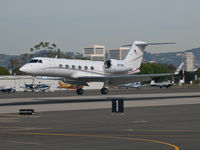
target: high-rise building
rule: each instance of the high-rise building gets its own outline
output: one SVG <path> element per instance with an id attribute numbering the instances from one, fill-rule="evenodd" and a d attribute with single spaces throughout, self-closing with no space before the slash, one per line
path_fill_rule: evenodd
<path id="1" fill-rule="evenodd" d="M 108 50 L 108 56 L 110 59 L 114 59 L 123 60 L 126 56 L 130 49 L 130 47 L 119 47 L 121 48 L 113 49 Z"/>
<path id="2" fill-rule="evenodd" d="M 85 47 L 83 50 L 83 57 L 86 58 L 90 59 L 91 60 L 104 60 L 105 58 L 105 46 L 103 45 L 93 45 L 91 46 Z"/>
<path id="3" fill-rule="evenodd" d="M 194 71 L 194 65 L 195 57 L 193 53 L 191 52 L 185 52 L 184 55 L 184 63 L 185 71 L 191 72 Z"/>

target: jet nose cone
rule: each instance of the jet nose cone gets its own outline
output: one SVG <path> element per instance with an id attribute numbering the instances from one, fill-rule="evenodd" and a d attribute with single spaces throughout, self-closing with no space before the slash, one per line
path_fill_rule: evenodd
<path id="1" fill-rule="evenodd" d="M 23 65 L 25 66 L 23 66 L 19 69 L 20 71 L 25 73 L 26 71 L 27 73 L 27 66 Z"/>
<path id="2" fill-rule="evenodd" d="M 23 71 L 22 67 L 18 69 L 20 70 L 18 71 L 22 71 L 23 73 L 22 69 Z"/>
<path id="3" fill-rule="evenodd" d="M 23 66 L 19 69 L 22 73 L 24 71 L 24 67 Z"/>

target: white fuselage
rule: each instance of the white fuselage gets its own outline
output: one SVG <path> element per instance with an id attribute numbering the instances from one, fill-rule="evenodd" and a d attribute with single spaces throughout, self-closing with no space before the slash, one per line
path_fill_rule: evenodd
<path id="1" fill-rule="evenodd" d="M 31 61 L 20 68 L 20 71 L 33 75 L 38 76 L 49 76 L 71 78 L 76 79 L 74 78 L 85 77 L 94 77 L 99 76 L 103 77 L 112 76 L 118 76 L 132 74 L 138 73 L 142 61 L 144 49 L 148 44 L 145 42 L 139 41 L 135 41 L 131 47 L 128 53 L 124 59 L 125 60 L 108 59 L 110 60 L 102 61 L 78 60 L 73 59 L 55 58 L 40 57 L 34 58 Z"/>
<path id="2" fill-rule="evenodd" d="M 75 78 L 81 76 L 85 76 L 104 75 L 103 64 L 105 62 L 101 61 L 96 61 L 82 60 L 62 59 L 60 59 L 39 57 L 34 59 L 42 60 L 42 63 L 28 63 L 23 66 L 20 70 L 33 75 L 49 76 L 64 77 Z"/>
<path id="3" fill-rule="evenodd" d="M 20 70 L 29 74 L 37 76 L 37 75 L 42 76 L 52 76 L 70 78 L 76 78 L 86 76 L 103 76 L 116 75 L 116 73 L 112 73 L 107 71 L 104 67 L 104 62 L 102 61 L 79 60 L 72 59 L 56 58 L 55 58 L 38 57 L 33 59 L 34 60 L 38 60 L 37 62 L 35 61 L 25 64 Z M 130 69 L 126 71 L 116 72 L 119 74 L 124 74 L 133 73 L 133 68 Z"/>

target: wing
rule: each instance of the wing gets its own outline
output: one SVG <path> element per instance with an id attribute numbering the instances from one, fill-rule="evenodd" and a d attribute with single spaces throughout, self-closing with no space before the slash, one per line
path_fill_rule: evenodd
<path id="1" fill-rule="evenodd" d="M 13 76 L 7 75 L 9 76 L 0 76 L 0 80 L 10 80 L 23 79 L 33 79 L 33 77 L 31 76 L 19 75 Z"/>
<path id="2" fill-rule="evenodd" d="M 156 77 L 167 76 L 175 75 L 172 73 L 173 74 L 169 73 L 165 73 L 161 74 L 151 74 L 135 75 L 126 75 L 110 76 L 86 76 L 77 78 L 75 79 L 81 82 L 108 82 L 110 84 L 114 85 L 130 83 L 135 82 L 148 81 L 152 79 L 152 77 Z"/>

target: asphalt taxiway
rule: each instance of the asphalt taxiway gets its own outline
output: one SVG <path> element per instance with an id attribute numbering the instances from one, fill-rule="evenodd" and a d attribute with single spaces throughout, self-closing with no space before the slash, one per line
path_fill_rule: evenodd
<path id="1" fill-rule="evenodd" d="M 165 93 L 181 93 L 196 92 L 200 92 L 200 86 L 195 87 L 191 86 L 181 87 L 177 87 L 173 86 L 169 88 L 163 88 L 161 89 L 157 87 L 152 87 L 146 86 L 148 87 L 140 87 L 140 89 L 133 88 L 125 89 L 124 88 L 120 89 L 109 89 L 109 91 L 108 95 L 117 95 L 138 94 L 148 94 Z M 5 93 L 0 93 L 0 99 L 9 98 L 27 98 L 46 97 L 66 97 L 77 96 L 76 91 L 74 90 L 67 91 L 65 90 L 60 90 L 62 91 L 46 92 L 18 92 L 9 94 Z M 90 90 L 86 89 L 83 96 L 101 96 L 100 89 Z"/>
<path id="2" fill-rule="evenodd" d="M 132 90 L 111 90 L 110 95 L 102 96 L 101 95 L 93 96 L 96 91 L 88 91 L 85 96 L 75 96 L 73 92 L 66 93 L 63 92 L 58 92 L 59 94 L 55 94 L 53 91 L 52 93 L 45 93 L 46 96 L 40 96 L 42 93 L 17 93 L 15 95 L 18 95 L 15 99 L 13 95 L 6 95 L 7 97 L 1 97 L 0 101 L 0 112 L 6 108 L 11 112 L 20 108 L 36 108 L 36 113 L 32 116 L 21 116 L 16 113 L 0 113 L 0 149 L 81 149 L 81 150 L 95 149 L 119 149 L 151 150 L 185 150 L 185 149 L 194 149 L 197 150 L 200 149 L 199 139 L 200 139 L 200 93 L 198 92 L 199 88 L 189 88 L 154 89 L 154 88 L 147 88 L 140 91 L 133 88 Z M 125 98 L 125 113 L 111 113 L 111 102 L 110 101 L 113 98 Z M 62 94 L 70 95 L 70 96 L 62 96 Z M 54 96 L 51 96 L 52 93 L 54 93 Z M 38 94 L 35 98 L 34 95 Z M 87 93 L 93 93 L 91 95 Z"/>

